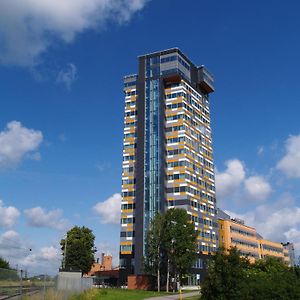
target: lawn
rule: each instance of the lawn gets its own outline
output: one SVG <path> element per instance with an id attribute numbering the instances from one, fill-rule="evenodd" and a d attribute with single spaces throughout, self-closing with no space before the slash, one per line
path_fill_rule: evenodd
<path id="1" fill-rule="evenodd" d="M 114 300 L 118 299 L 127 300 L 141 300 L 150 297 L 154 297 L 167 294 L 164 292 L 160 292 L 160 293 L 152 291 L 131 290 L 121 289 L 93 289 L 79 295 L 75 295 L 70 298 L 70 300 Z"/>

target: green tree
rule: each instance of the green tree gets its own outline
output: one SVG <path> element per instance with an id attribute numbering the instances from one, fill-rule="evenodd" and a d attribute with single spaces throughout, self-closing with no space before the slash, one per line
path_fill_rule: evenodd
<path id="1" fill-rule="evenodd" d="M 208 275 L 203 282 L 201 292 L 202 296 L 201 300 L 233 300 L 237 299 L 250 300 L 266 300 L 281 299 L 286 300 L 295 299 L 300 299 L 300 280 L 297 268 L 290 268 L 285 263 L 278 259 L 269 257 L 257 261 L 253 264 L 249 263 L 248 259 L 240 256 L 240 252 L 235 248 L 231 248 L 229 251 L 219 250 L 213 257 L 208 269 Z"/>
<path id="2" fill-rule="evenodd" d="M 0 268 L 5 269 L 10 269 L 10 267 L 9 262 L 0 257 Z"/>
<path id="3" fill-rule="evenodd" d="M 157 276 L 157 284 L 158 290 L 160 289 L 161 277 L 166 278 L 166 289 L 169 290 L 169 279 L 171 275 L 179 281 L 181 281 L 182 277 L 188 274 L 195 261 L 196 255 L 196 239 L 197 235 L 195 231 L 194 226 L 190 221 L 189 217 L 186 211 L 182 209 L 174 208 L 176 209 L 170 209 L 164 214 L 157 214 L 150 225 L 146 240 L 146 244 L 145 271 L 152 275 Z"/>
<path id="4" fill-rule="evenodd" d="M 145 271 L 149 274 L 157 276 L 157 290 L 160 291 L 161 277 L 161 271 L 163 264 L 162 260 L 163 250 L 163 244 L 164 222 L 164 218 L 162 214 L 157 214 L 150 224 L 149 229 L 147 233 L 147 244 L 145 261 L 144 263 L 145 267 Z"/>
<path id="5" fill-rule="evenodd" d="M 207 300 L 224 300 L 247 299 L 242 296 L 241 288 L 247 280 L 247 271 L 250 266 L 249 260 L 240 256 L 240 252 L 234 247 L 227 252 L 222 249 L 216 252 L 209 264 L 208 269 L 208 274 L 203 283 L 201 289 L 202 299 Z"/>
<path id="6" fill-rule="evenodd" d="M 197 232 L 195 231 L 194 224 L 190 222 L 190 218 L 186 211 L 186 210 L 176 208 L 167 210 L 164 216 L 165 220 L 164 225 L 164 245 L 166 253 L 167 265 L 167 278 L 166 289 L 169 290 L 169 282 L 170 274 L 178 281 L 181 283 L 182 279 L 185 275 L 189 274 L 191 269 L 194 264 L 196 259 L 197 243 Z"/>
<path id="7" fill-rule="evenodd" d="M 94 243 L 95 237 L 93 233 L 89 228 L 85 227 L 81 227 L 75 226 L 67 232 L 66 239 L 62 239 L 60 243 L 62 252 L 64 257 L 63 267 L 67 268 L 80 269 L 84 273 L 88 273 L 91 267 L 95 261 L 94 256 L 96 249 Z"/>

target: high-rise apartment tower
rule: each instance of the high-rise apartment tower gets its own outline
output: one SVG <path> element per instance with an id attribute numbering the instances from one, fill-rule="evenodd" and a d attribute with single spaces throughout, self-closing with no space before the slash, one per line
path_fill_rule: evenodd
<path id="1" fill-rule="evenodd" d="M 177 47 L 166 50 L 144 55 L 139 57 L 139 67 L 138 74 L 124 76 L 125 108 L 122 190 L 120 260 L 120 265 L 130 273 L 137 274 L 142 273 L 142 259 L 145 252 L 146 242 L 146 234 L 149 223 L 157 212 L 162 212 L 169 208 L 178 207 L 186 210 L 199 233 L 198 238 L 199 258 L 195 264 L 193 281 L 199 278 L 203 270 L 203 263 L 206 257 L 217 249 L 217 235 L 218 229 L 216 211 L 215 186 L 213 156 L 210 119 L 209 94 L 214 91 L 213 82 L 213 77 L 203 66 L 197 67 Z"/>

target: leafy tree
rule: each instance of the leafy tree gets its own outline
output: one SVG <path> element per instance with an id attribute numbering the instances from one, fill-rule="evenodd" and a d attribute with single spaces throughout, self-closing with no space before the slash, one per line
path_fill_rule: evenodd
<path id="1" fill-rule="evenodd" d="M 147 237 L 146 245 L 145 271 L 151 274 L 157 276 L 157 284 L 158 290 L 160 289 L 161 277 L 166 278 L 166 289 L 169 290 L 169 279 L 171 274 L 179 281 L 181 281 L 182 277 L 190 272 L 190 270 L 194 263 L 196 256 L 196 233 L 194 229 L 194 225 L 190 222 L 189 217 L 186 211 L 182 209 L 174 208 L 176 209 L 170 209 L 164 214 L 157 214 L 150 226 Z"/>
<path id="2" fill-rule="evenodd" d="M 247 299 L 241 296 L 241 288 L 247 279 L 247 271 L 250 265 L 249 260 L 240 256 L 240 252 L 234 247 L 227 252 L 223 248 L 216 252 L 208 266 L 208 274 L 204 281 L 202 285 L 201 293 L 203 299 L 208 300 L 223 300 L 228 299 L 232 300 L 239 299 Z"/>
<path id="3" fill-rule="evenodd" d="M 169 285 L 169 278 L 170 272 L 177 281 L 181 282 L 183 276 L 189 274 L 190 271 L 196 259 L 197 244 L 196 243 L 197 236 L 197 232 L 195 231 L 194 224 L 190 222 L 189 216 L 186 211 L 182 209 L 175 208 L 167 210 L 164 216 L 165 220 L 164 225 L 165 229 L 164 234 L 164 245 L 166 253 L 167 263 L 167 284 L 166 288 L 168 291 Z"/>
<path id="4" fill-rule="evenodd" d="M 157 214 L 155 218 L 151 222 L 147 235 L 147 241 L 146 256 L 144 264 L 145 266 L 145 271 L 149 274 L 157 276 L 157 290 L 160 291 L 161 276 L 162 262 L 163 240 L 164 226 L 164 219 L 162 214 Z"/>
<path id="5" fill-rule="evenodd" d="M 5 269 L 10 269 L 10 267 L 9 262 L 0 257 L 0 268 Z"/>
<path id="6" fill-rule="evenodd" d="M 228 252 L 222 249 L 215 254 L 210 263 L 208 270 L 208 275 L 205 279 L 201 291 L 203 300 L 209 300 L 214 299 L 219 300 L 233 300 L 237 299 L 250 300 L 296 299 L 300 299 L 300 280 L 297 268 L 290 268 L 281 261 L 275 258 L 267 257 L 266 259 L 258 260 L 253 264 L 249 263 L 248 259 L 240 256 L 240 252 L 235 248 L 231 248 Z"/>
<path id="7" fill-rule="evenodd" d="M 67 232 L 67 235 L 66 239 L 62 239 L 60 243 L 64 258 L 64 264 L 65 268 L 80 269 L 84 273 L 88 273 L 91 267 L 95 261 L 94 256 L 96 249 L 94 243 L 95 237 L 93 233 L 89 228 L 85 227 L 81 227 L 75 226 Z"/>

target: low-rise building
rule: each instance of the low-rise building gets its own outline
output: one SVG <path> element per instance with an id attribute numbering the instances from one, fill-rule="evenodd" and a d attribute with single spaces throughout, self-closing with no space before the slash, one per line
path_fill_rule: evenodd
<path id="1" fill-rule="evenodd" d="M 240 251 L 242 256 L 246 257 L 247 256 L 252 263 L 258 259 L 262 259 L 266 257 L 274 257 L 280 259 L 290 266 L 294 266 L 294 248 L 292 243 L 283 244 L 265 239 L 256 231 L 256 229 L 245 224 L 243 220 L 231 217 L 223 211 L 219 209 L 218 212 L 219 236 L 219 246 L 228 249 L 232 247 L 236 247 Z"/>
<path id="2" fill-rule="evenodd" d="M 106 255 L 103 252 L 101 256 L 101 261 L 100 263 L 98 258 L 96 262 L 92 265 L 91 269 L 88 273 L 87 275 L 89 276 L 93 276 L 97 273 L 96 272 L 104 271 L 108 271 L 112 270 L 112 256 L 110 255 Z"/>

